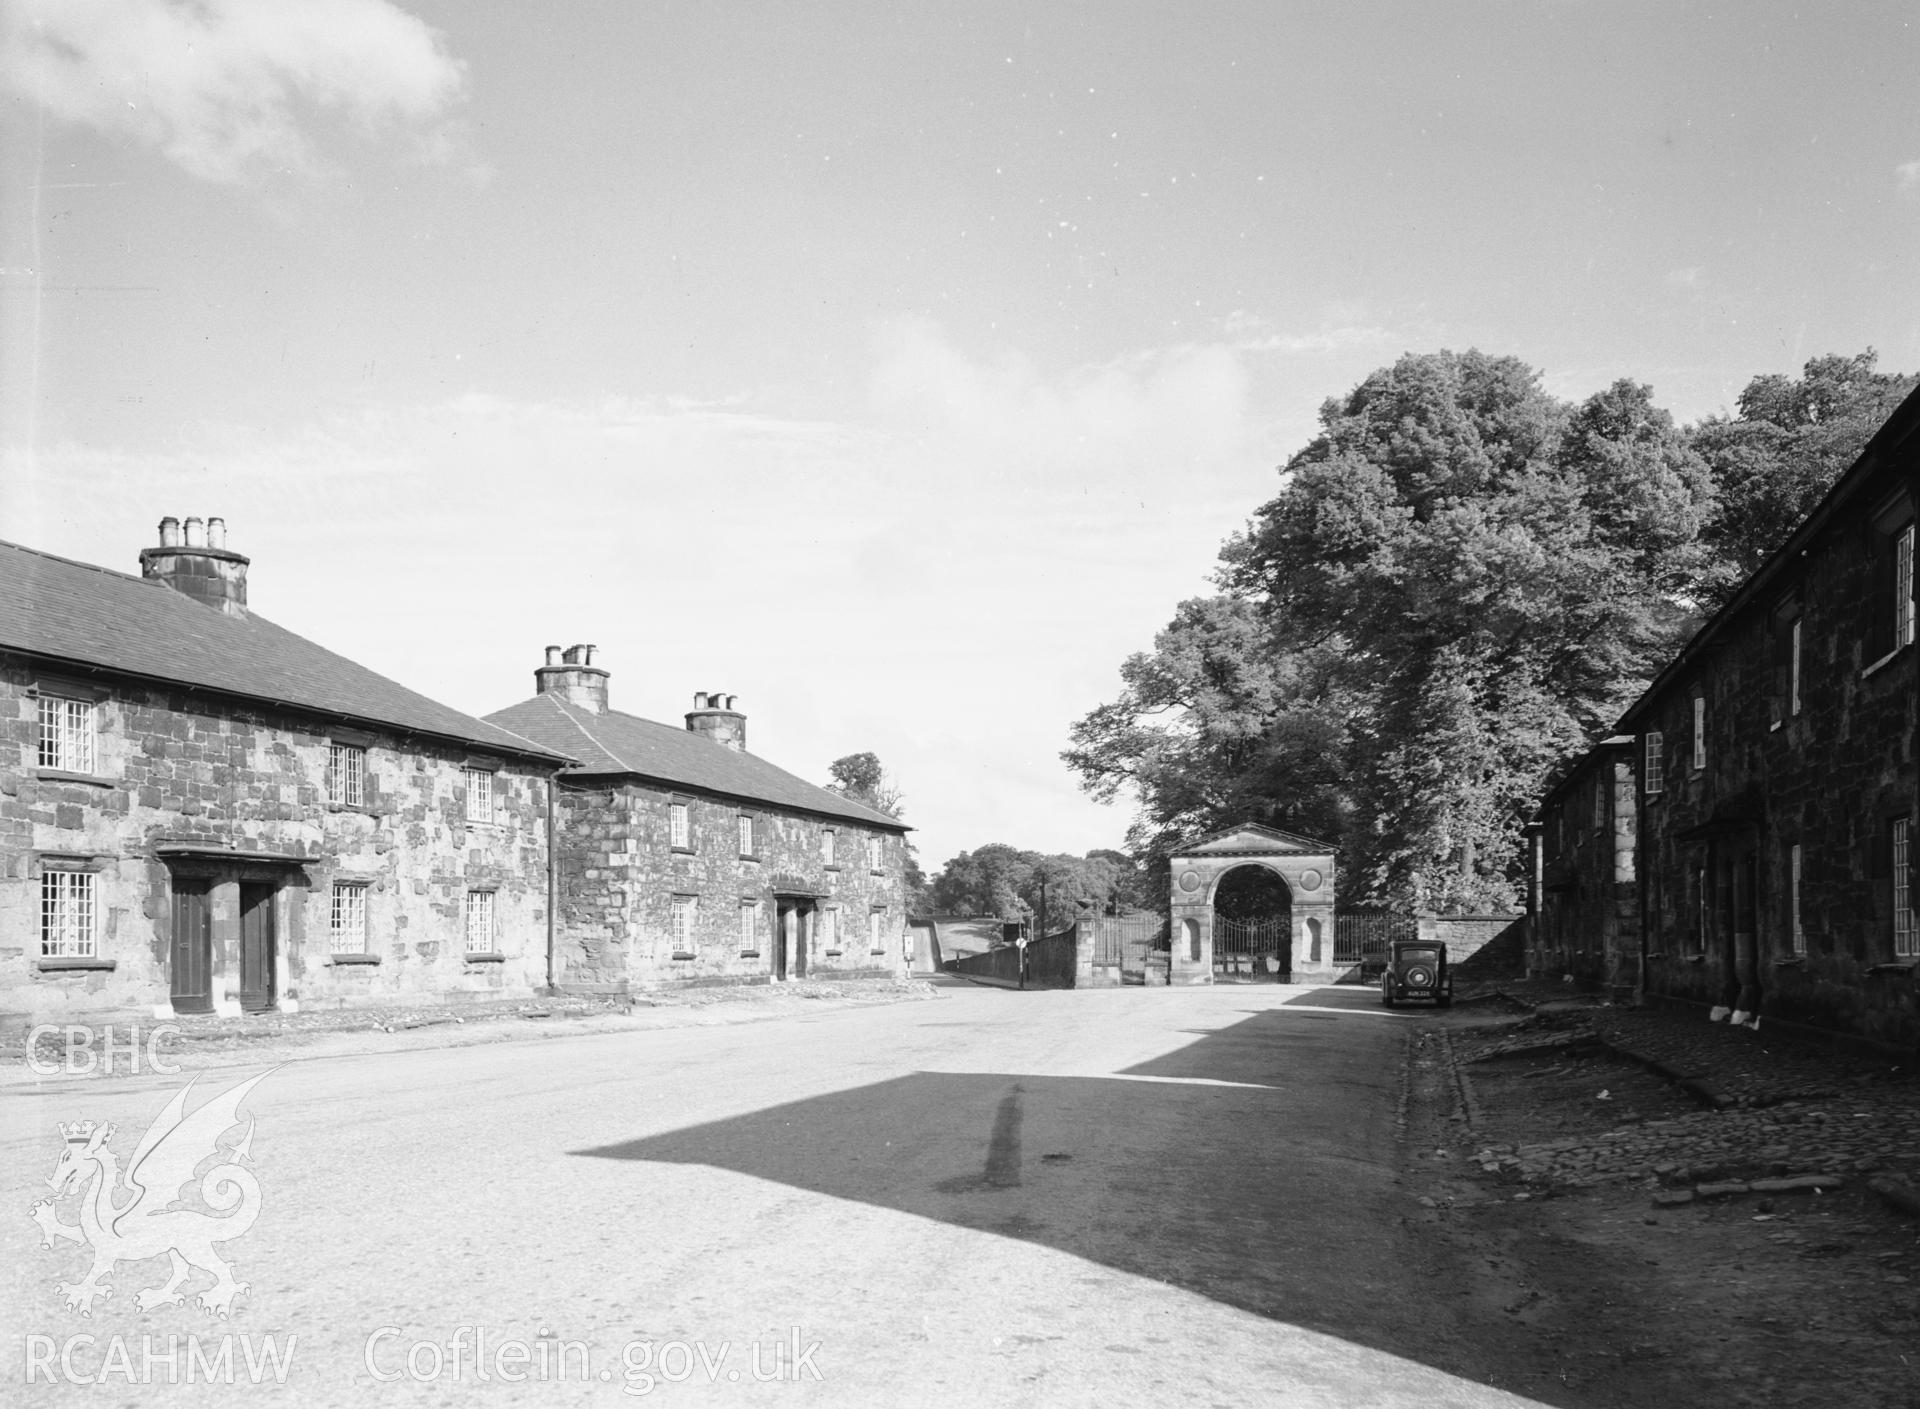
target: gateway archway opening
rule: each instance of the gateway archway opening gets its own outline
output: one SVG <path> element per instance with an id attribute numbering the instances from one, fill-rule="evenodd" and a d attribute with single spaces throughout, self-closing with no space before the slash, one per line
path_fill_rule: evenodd
<path id="1" fill-rule="evenodd" d="M 1280 875 L 1263 864 L 1246 864 L 1234 868 L 1222 877 L 1214 893 L 1212 963 L 1215 981 L 1286 982 L 1292 971 L 1292 892 Z"/>

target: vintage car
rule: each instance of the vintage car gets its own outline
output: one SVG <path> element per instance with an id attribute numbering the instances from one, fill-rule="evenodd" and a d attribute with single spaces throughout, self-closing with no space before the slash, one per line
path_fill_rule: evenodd
<path id="1" fill-rule="evenodd" d="M 1448 970 L 1446 946 L 1441 942 L 1422 940 L 1396 940 L 1391 943 L 1386 966 L 1381 975 L 1382 1005 L 1390 1007 L 1407 1000 L 1429 1000 L 1439 1007 L 1449 1007 L 1452 999 L 1452 978 Z"/>

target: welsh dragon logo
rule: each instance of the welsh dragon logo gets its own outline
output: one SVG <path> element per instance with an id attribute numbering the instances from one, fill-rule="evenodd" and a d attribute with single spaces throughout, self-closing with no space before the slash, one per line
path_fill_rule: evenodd
<path id="1" fill-rule="evenodd" d="M 133 1262 L 168 1254 L 172 1271 L 165 1284 L 139 1292 L 134 1301 L 141 1312 L 185 1301 L 181 1288 L 196 1267 L 216 1278 L 194 1301 L 208 1314 L 227 1317 L 236 1296 L 251 1287 L 234 1279 L 231 1267 L 213 1248 L 243 1235 L 254 1224 L 262 1204 L 259 1184 L 248 1168 L 253 1120 L 237 1143 L 222 1147 L 219 1137 L 240 1123 L 238 1108 L 266 1072 L 208 1100 L 190 1114 L 184 1110 L 192 1082 L 178 1092 L 141 1138 L 123 1175 L 110 1144 L 117 1127 L 87 1120 L 59 1127 L 66 1145 L 47 1183 L 54 1193 L 32 1205 L 31 1216 L 43 1232 L 42 1247 L 53 1248 L 55 1238 L 90 1245 L 94 1264 L 80 1283 L 57 1283 L 70 1308 L 91 1317 L 94 1300 L 112 1298 L 113 1288 L 104 1282 L 119 1261 Z M 77 1189 L 80 1194 L 78 1225 L 60 1223 L 54 1203 Z M 183 1204 L 194 1187 L 209 1213 Z M 222 1160 L 196 1179 L 195 1171 L 212 1157 Z"/>

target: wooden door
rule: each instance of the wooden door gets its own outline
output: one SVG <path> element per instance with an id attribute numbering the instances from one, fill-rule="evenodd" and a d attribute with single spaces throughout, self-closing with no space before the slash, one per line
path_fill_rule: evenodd
<path id="1" fill-rule="evenodd" d="M 265 884 L 242 884 L 240 888 L 241 918 L 240 975 L 240 1000 L 243 1010 L 253 1012 L 269 1010 L 275 1005 L 275 887 Z"/>
<path id="2" fill-rule="evenodd" d="M 1762 979 L 1759 951 L 1759 935 L 1757 853 L 1750 847 L 1741 852 L 1735 865 L 1735 903 L 1734 957 L 1739 989 L 1735 1002 L 1737 1007 L 1750 1013 L 1757 1013 L 1762 995 Z"/>
<path id="3" fill-rule="evenodd" d="M 175 878 L 172 887 L 172 934 L 170 976 L 172 1006 L 177 1013 L 208 1013 L 212 1011 L 210 975 L 211 969 L 211 882 L 207 880 Z"/>

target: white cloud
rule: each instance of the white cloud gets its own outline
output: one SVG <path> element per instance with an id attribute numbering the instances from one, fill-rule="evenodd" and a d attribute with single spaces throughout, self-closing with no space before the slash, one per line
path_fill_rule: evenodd
<path id="1" fill-rule="evenodd" d="M 1426 321 L 1394 327 L 1362 320 L 1366 311 L 1357 305 L 1333 306 L 1330 318 L 1308 331 L 1283 331 L 1263 316 L 1244 310 L 1235 310 L 1215 323 L 1227 346 L 1237 353 L 1312 356 L 1360 351 L 1396 354 L 1433 341 L 1439 336 L 1438 326 Z"/>
<path id="2" fill-rule="evenodd" d="M 1039 472 L 1058 487 L 1080 488 L 1089 473 L 1108 483 L 1149 475 L 1162 481 L 1169 472 L 1188 467 L 1205 472 L 1246 450 L 1250 431 L 1246 371 L 1233 349 L 1219 345 L 1191 345 L 1140 353 L 1106 364 L 1075 368 L 1050 378 L 1015 352 L 990 362 L 971 358 L 948 342 L 935 324 L 906 318 L 880 328 L 879 359 L 870 382 L 871 403 L 884 422 L 926 444 L 941 459 L 969 463 L 991 477 Z"/>
<path id="3" fill-rule="evenodd" d="M 541 646 L 593 640 L 613 673 L 617 707 L 673 721 L 696 688 L 740 693 L 757 751 L 809 778 L 842 754 L 873 748 L 900 779 L 931 863 L 994 839 L 1075 852 L 1119 842 L 1126 816 L 1083 798 L 1058 758 L 1071 721 L 1116 691 L 1121 659 L 1148 644 L 1181 598 L 1203 592 L 1220 539 L 1272 490 L 1272 463 L 1237 354 L 1224 347 L 1182 347 L 1046 374 L 1020 355 L 972 356 L 929 323 L 893 323 L 879 333 L 870 379 L 873 414 L 852 422 L 811 421 L 655 399 L 532 401 L 475 393 L 434 405 L 356 412 L 290 435 L 205 426 L 177 453 L 148 455 L 67 442 L 0 463 L 7 538 L 128 571 L 162 515 L 223 515 L 233 548 L 252 556 L 251 597 L 261 613 L 452 705 L 480 713 L 525 696 Z"/>
<path id="4" fill-rule="evenodd" d="M 6 7 L 0 79 L 59 118 L 143 141 L 198 178 L 231 183 L 271 170 L 310 174 L 326 167 L 311 130 L 328 117 L 343 122 L 365 137 L 407 134 L 421 159 L 444 159 L 451 146 L 446 116 L 463 91 L 463 69 L 426 24 L 383 0 L 15 0 Z"/>

